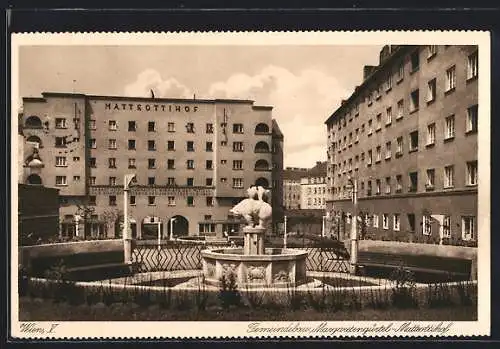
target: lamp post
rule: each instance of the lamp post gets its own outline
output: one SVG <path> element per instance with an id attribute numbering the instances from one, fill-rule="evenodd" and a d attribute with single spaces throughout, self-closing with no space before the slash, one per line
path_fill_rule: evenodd
<path id="1" fill-rule="evenodd" d="M 173 227 L 174 223 L 176 220 L 176 218 L 172 218 L 169 220 L 170 224 L 170 239 L 172 242 L 173 238 Z"/>
<path id="2" fill-rule="evenodd" d="M 288 248 L 287 247 L 287 216 L 284 216 L 284 249 Z"/>
<path id="3" fill-rule="evenodd" d="M 124 245 L 124 262 L 128 264 L 132 264 L 132 241 L 131 232 L 129 228 L 128 205 L 128 197 L 129 187 L 132 185 L 136 178 L 136 174 L 126 174 L 124 177 L 124 186 L 123 201 L 124 219 L 123 230 L 122 234 Z"/>
<path id="4" fill-rule="evenodd" d="M 81 219 L 81 216 L 79 214 L 75 214 L 74 216 L 75 226 L 75 235 L 78 239 L 79 235 L 79 223 Z"/>
<path id="5" fill-rule="evenodd" d="M 326 216 L 322 216 L 322 232 L 321 236 L 324 237 L 325 237 L 326 227 L 326 220 L 327 216 L 325 215 Z"/>
<path id="6" fill-rule="evenodd" d="M 350 185 L 352 189 L 353 215 L 351 223 L 351 240 L 350 263 L 350 274 L 356 274 L 356 268 L 358 260 L 358 245 L 357 222 L 358 209 L 357 194 L 357 180 L 352 178 L 348 179 Z"/>
<path id="7" fill-rule="evenodd" d="M 159 220 L 157 224 L 158 237 L 157 238 L 158 246 L 158 250 L 162 249 L 161 248 L 161 221 Z"/>

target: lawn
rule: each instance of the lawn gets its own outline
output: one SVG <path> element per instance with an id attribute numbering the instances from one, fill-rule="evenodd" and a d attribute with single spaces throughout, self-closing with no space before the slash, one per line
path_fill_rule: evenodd
<path id="1" fill-rule="evenodd" d="M 19 305 L 21 321 L 252 321 L 257 320 L 280 321 L 415 321 L 473 321 L 477 319 L 477 306 L 456 306 L 432 309 L 428 308 L 410 309 L 399 309 L 391 308 L 384 310 L 378 310 L 367 308 L 355 311 L 344 310 L 335 312 L 329 311 L 322 312 L 309 308 L 299 310 L 262 308 L 254 309 L 247 307 L 234 308 L 226 310 L 216 306 L 210 307 L 204 311 L 163 309 L 156 305 L 141 307 L 134 303 L 114 303 L 109 306 L 99 303 L 90 306 L 86 305 L 73 306 L 66 303 L 57 303 L 47 299 L 21 297 Z"/>

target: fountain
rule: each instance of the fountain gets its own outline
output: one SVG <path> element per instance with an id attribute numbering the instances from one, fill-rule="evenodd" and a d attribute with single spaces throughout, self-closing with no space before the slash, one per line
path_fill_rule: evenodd
<path id="1" fill-rule="evenodd" d="M 291 249 L 264 248 L 264 238 L 266 231 L 266 226 L 272 215 L 272 208 L 268 202 L 270 192 L 259 186 L 252 186 L 247 190 L 248 198 L 243 200 L 229 211 L 238 216 L 243 216 L 247 224 L 243 229 L 244 239 L 244 248 L 225 248 L 202 251 L 203 274 L 206 282 L 211 285 L 219 286 L 223 277 L 228 277 L 232 274 L 239 288 L 264 287 L 262 286 L 279 287 L 297 286 L 306 282 L 306 265 L 307 251 Z"/>

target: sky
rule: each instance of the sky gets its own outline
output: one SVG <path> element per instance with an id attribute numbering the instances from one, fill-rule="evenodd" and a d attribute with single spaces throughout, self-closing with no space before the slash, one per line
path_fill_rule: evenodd
<path id="1" fill-rule="evenodd" d="M 19 97 L 40 97 L 42 92 L 72 92 L 96 95 L 106 95 L 150 97 L 150 89 L 154 89 L 156 97 L 183 98 L 237 98 L 254 100 L 256 105 L 269 105 L 274 107 L 273 116 L 277 121 L 284 135 L 284 166 L 303 167 L 313 167 L 317 161 L 326 161 L 326 127 L 324 122 L 339 105 L 341 100 L 347 98 L 362 81 L 362 70 L 364 65 L 377 65 L 380 46 L 319 46 L 315 45 L 235 46 L 45 46 L 22 46 L 19 51 Z"/>

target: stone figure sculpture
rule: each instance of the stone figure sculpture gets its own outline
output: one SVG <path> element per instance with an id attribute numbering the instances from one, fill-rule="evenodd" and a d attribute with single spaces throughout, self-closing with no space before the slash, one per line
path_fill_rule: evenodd
<path id="1" fill-rule="evenodd" d="M 247 226 L 252 227 L 265 228 L 267 222 L 271 219 L 272 213 L 272 208 L 268 201 L 270 197 L 270 191 L 260 186 L 252 186 L 247 190 L 248 198 L 243 200 L 231 209 L 230 212 L 237 216 L 241 216 L 245 219 Z"/>

